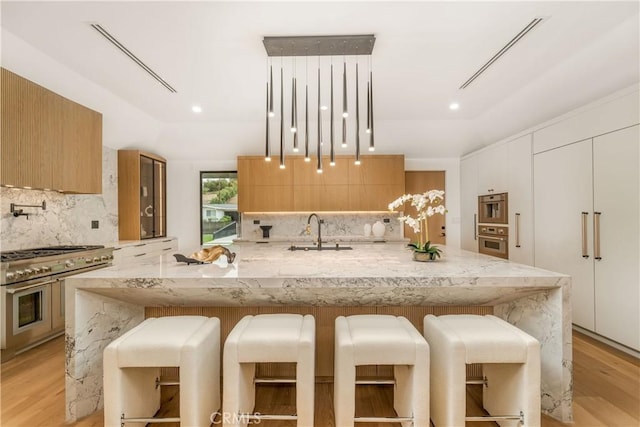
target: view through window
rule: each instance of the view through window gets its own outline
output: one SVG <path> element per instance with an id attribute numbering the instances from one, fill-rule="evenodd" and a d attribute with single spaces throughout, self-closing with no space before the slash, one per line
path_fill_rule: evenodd
<path id="1" fill-rule="evenodd" d="M 201 244 L 205 245 L 222 244 L 230 244 L 237 237 L 239 229 L 239 218 L 237 198 L 238 194 L 237 172 L 200 172 L 201 202 Z"/>

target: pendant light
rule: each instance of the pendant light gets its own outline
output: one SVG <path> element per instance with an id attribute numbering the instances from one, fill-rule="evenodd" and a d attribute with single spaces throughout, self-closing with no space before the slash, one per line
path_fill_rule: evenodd
<path id="1" fill-rule="evenodd" d="M 374 128 L 373 97 L 373 83 L 372 72 L 370 69 L 369 82 L 369 91 L 370 95 L 369 102 L 369 111 L 368 111 L 370 118 L 370 128 L 369 151 L 375 151 L 374 134 Z"/>
<path id="2" fill-rule="evenodd" d="M 269 124 L 270 118 L 269 106 L 270 98 L 270 87 L 269 82 L 267 82 L 266 101 L 266 138 L 265 145 L 266 143 L 265 152 L 265 161 L 270 162 L 271 160 L 270 132 L 270 122 Z"/>
<path id="3" fill-rule="evenodd" d="M 280 89 L 280 149 L 280 166 L 279 164 L 280 169 L 285 169 L 284 146 L 284 104 L 283 102 L 284 98 L 284 94 L 283 81 L 284 81 L 282 64 L 281 62 Z"/>
<path id="4" fill-rule="evenodd" d="M 374 151 L 374 137 L 373 86 L 371 58 L 375 37 L 372 33 L 359 35 L 341 35 L 264 37 L 263 43 L 269 59 L 268 63 L 267 92 L 265 126 L 265 160 L 271 159 L 271 117 L 275 117 L 274 108 L 276 103 L 274 93 L 273 68 L 273 57 L 280 57 L 280 168 L 285 168 L 285 144 L 287 135 L 292 132 L 293 152 L 302 151 L 302 124 L 298 122 L 297 75 L 297 57 L 305 56 L 304 121 L 304 162 L 310 162 L 310 146 L 311 140 L 309 116 L 314 114 L 309 111 L 309 74 L 308 65 L 309 55 L 318 59 L 317 83 L 317 173 L 323 173 L 323 151 L 324 147 L 323 110 L 329 110 L 328 158 L 330 167 L 335 165 L 336 133 L 336 113 L 342 120 L 342 133 L 341 144 L 343 148 L 347 147 L 347 120 L 353 120 L 355 136 L 355 164 L 361 164 L 360 130 L 360 90 L 364 90 L 365 83 L 360 87 L 359 65 L 362 55 L 368 56 L 368 76 L 366 84 L 366 133 L 369 137 L 369 150 Z M 342 112 L 334 93 L 334 57 L 343 58 L 342 81 Z M 284 78 L 291 82 L 291 122 L 285 131 L 284 114 Z M 349 86 L 354 84 L 348 82 L 347 70 L 355 61 L 355 105 L 353 111 L 349 111 Z M 331 56 L 328 73 L 322 73 L 322 56 Z M 322 105 L 322 90 L 323 86 L 330 90 L 328 104 Z M 330 79 L 328 88 L 322 82 L 322 78 Z M 286 61 L 286 57 L 291 57 L 291 65 Z M 287 71 L 283 62 L 287 62 Z"/>
<path id="5" fill-rule="evenodd" d="M 309 149 L 309 110 L 308 91 L 309 93 L 308 86 L 308 55 L 305 60 L 305 159 L 304 157 L 305 162 L 310 162 Z"/>
<path id="6" fill-rule="evenodd" d="M 347 128 L 346 124 L 347 124 L 346 118 L 348 117 L 347 98 L 347 86 L 346 63 L 346 58 L 347 57 L 343 56 L 343 101 L 342 124 L 342 142 L 341 147 L 346 149 L 347 145 Z"/>
<path id="7" fill-rule="evenodd" d="M 360 138 L 359 133 L 360 129 L 359 118 L 359 96 L 358 92 L 359 76 L 358 63 L 356 60 L 356 71 L 355 84 L 356 88 L 355 99 L 356 108 L 355 106 L 356 124 L 356 128 L 355 141 L 356 147 L 355 160 L 354 164 L 359 166 L 361 162 L 360 159 Z"/>
<path id="8" fill-rule="evenodd" d="M 272 61 L 270 61 L 270 90 L 268 98 L 269 98 L 268 112 L 268 116 L 270 117 L 274 117 L 275 116 L 273 99 L 273 76 Z"/>
<path id="9" fill-rule="evenodd" d="M 318 85 L 317 83 L 318 91 L 317 118 L 318 122 L 317 133 L 317 173 L 323 173 L 322 164 L 322 121 L 321 98 L 321 86 L 320 59 L 318 56 Z"/>
<path id="10" fill-rule="evenodd" d="M 333 80 L 333 63 L 331 63 L 330 74 L 330 166 L 335 166 L 335 159 L 334 136 L 334 92 L 333 85 L 334 87 Z"/>

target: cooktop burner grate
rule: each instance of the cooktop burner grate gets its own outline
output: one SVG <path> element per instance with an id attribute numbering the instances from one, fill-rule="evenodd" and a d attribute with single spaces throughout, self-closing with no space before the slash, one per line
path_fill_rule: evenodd
<path id="1" fill-rule="evenodd" d="M 104 246 L 98 245 L 86 245 L 82 246 L 56 246 L 8 251 L 0 252 L 0 262 L 5 262 L 21 260 L 60 255 L 70 253 L 82 251 L 99 249 L 104 248 Z"/>

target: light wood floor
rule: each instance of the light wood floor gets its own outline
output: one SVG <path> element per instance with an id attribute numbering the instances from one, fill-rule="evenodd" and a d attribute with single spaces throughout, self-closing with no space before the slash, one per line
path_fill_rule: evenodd
<path id="1" fill-rule="evenodd" d="M 578 333 L 574 333 L 574 427 L 640 427 L 640 364 L 638 360 L 606 346 Z M 0 425 L 4 427 L 42 427 L 64 426 L 64 341 L 61 337 L 16 357 L 1 366 L 0 400 L 1 404 Z M 393 415 L 392 404 L 392 390 L 388 387 L 363 386 L 358 388 L 356 414 L 378 416 Z M 295 399 L 293 387 L 284 386 L 261 387 L 258 393 L 256 410 L 263 413 L 293 413 Z M 332 383 L 321 383 L 316 385 L 316 427 L 334 427 L 332 404 Z M 164 397 L 163 408 L 160 415 L 177 415 L 177 397 L 174 392 L 168 392 Z M 103 426 L 103 415 L 100 411 L 71 425 L 79 427 Z M 468 394 L 468 413 L 477 413 L 480 389 L 471 389 Z M 282 427 L 295 426 L 294 422 L 262 421 L 264 427 Z M 557 427 L 565 425 L 543 416 L 542 427 Z M 467 423 L 474 427 L 493 426 L 493 423 Z M 400 424 L 368 424 L 369 427 L 397 426 Z M 171 426 L 166 424 L 154 424 L 163 427 Z"/>

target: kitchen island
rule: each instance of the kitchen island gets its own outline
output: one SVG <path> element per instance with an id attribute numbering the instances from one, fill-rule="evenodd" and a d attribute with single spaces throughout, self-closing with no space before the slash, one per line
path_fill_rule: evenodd
<path id="1" fill-rule="evenodd" d="M 572 374 L 570 298 L 570 277 L 556 273 L 452 248 L 445 248 L 442 259 L 436 262 L 414 262 L 404 244 L 396 243 L 374 244 L 352 244 L 353 250 L 290 251 L 287 244 L 277 243 L 262 244 L 240 243 L 229 248 L 237 254 L 234 264 L 227 264 L 224 256 L 212 264 L 190 265 L 176 262 L 172 255 L 144 260 L 138 264 L 124 264 L 90 272 L 66 280 L 67 319 L 66 330 L 66 400 L 67 420 L 72 421 L 102 408 L 102 352 L 109 342 L 141 322 L 145 316 L 145 307 L 224 307 L 232 308 L 253 307 L 307 307 L 317 309 L 334 307 L 373 309 L 431 306 L 471 306 L 490 307 L 493 313 L 534 336 L 541 342 L 542 373 L 541 386 L 543 412 L 563 422 L 571 422 Z"/>

